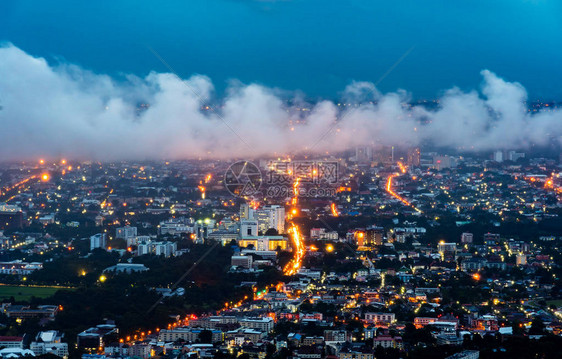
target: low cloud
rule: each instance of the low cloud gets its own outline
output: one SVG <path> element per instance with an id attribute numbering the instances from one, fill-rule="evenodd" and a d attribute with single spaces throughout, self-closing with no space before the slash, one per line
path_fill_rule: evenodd
<path id="1" fill-rule="evenodd" d="M 382 94 L 369 82 L 354 82 L 343 91 L 342 100 L 372 100 L 356 107 L 343 107 L 330 101 L 322 101 L 302 107 L 302 94 L 295 93 L 291 102 L 277 91 L 257 84 L 233 83 L 222 99 L 215 99 L 213 82 L 205 76 L 195 75 L 183 81 L 171 74 L 153 72 L 143 78 L 130 75 L 118 80 L 67 64 L 51 65 L 45 59 L 34 57 L 9 44 L 0 48 L 0 161 L 58 157 L 105 160 L 132 159 L 234 158 L 304 152 L 334 152 L 360 145 L 397 145 L 412 146 L 425 143 L 438 147 L 446 147 L 477 151 L 526 148 L 532 144 L 545 145 L 552 137 L 559 138 L 562 134 L 562 111 L 531 113 L 526 108 L 527 92 L 521 84 L 503 80 L 488 70 L 482 71 L 483 83 L 480 91 L 464 92 L 457 88 L 446 90 L 439 99 L 439 106 L 434 109 L 409 105 L 410 95 L 404 91 Z M 205 109 L 211 97 L 219 106 L 214 111 Z M 146 108 L 139 109 L 139 104 L 149 104 Z"/>

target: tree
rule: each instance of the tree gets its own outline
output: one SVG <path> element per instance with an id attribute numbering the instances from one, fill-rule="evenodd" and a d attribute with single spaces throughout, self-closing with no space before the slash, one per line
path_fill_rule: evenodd
<path id="1" fill-rule="evenodd" d="M 529 331 L 529 334 L 533 335 L 537 335 L 544 334 L 545 328 L 545 326 L 543 322 L 540 318 L 536 317 L 532 322 L 531 327 Z"/>
<path id="2" fill-rule="evenodd" d="M 208 330 L 204 330 L 200 332 L 199 338 L 200 342 L 206 344 L 212 344 L 212 331 Z"/>
<path id="3" fill-rule="evenodd" d="M 278 231 L 274 228 L 270 228 L 265 232 L 265 236 L 275 236 L 279 235 Z"/>

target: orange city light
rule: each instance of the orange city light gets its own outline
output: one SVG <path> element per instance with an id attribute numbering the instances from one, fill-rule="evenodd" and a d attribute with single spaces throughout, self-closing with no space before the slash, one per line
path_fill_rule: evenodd
<path id="1" fill-rule="evenodd" d="M 42 181 L 46 181 L 45 182 L 49 180 L 50 178 L 49 174 L 45 173 L 41 175 L 41 176 Z"/>

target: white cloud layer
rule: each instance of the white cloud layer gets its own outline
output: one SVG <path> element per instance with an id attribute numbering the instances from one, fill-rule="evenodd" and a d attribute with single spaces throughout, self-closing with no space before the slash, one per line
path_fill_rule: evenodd
<path id="1" fill-rule="evenodd" d="M 382 94 L 369 82 L 354 82 L 345 89 L 342 99 L 374 98 L 376 104 L 365 104 L 349 110 L 342 110 L 334 102 L 322 101 L 310 105 L 310 111 L 298 111 L 296 107 L 290 107 L 278 91 L 255 84 L 233 84 L 226 92 L 216 113 L 200 109 L 205 100 L 213 97 L 213 84 L 209 78 L 197 74 L 183 81 L 171 74 L 153 72 L 144 78 L 129 76 L 120 81 L 84 70 L 74 65 L 49 65 L 45 59 L 31 56 L 15 46 L 8 44 L 0 48 L 0 161 L 57 157 L 106 160 L 131 159 L 235 158 L 312 151 L 319 152 L 344 150 L 359 145 L 413 145 L 428 143 L 436 146 L 480 150 L 527 148 L 530 144 L 545 145 L 551 137 L 558 138 L 562 135 L 562 111 L 529 113 L 524 102 L 527 98 L 526 90 L 519 83 L 507 82 L 488 70 L 482 71 L 483 81 L 481 91 L 464 92 L 457 88 L 445 91 L 439 100 L 440 106 L 435 109 L 407 105 L 410 96 L 404 91 Z M 138 103 L 150 103 L 149 109 L 138 111 Z M 303 103 L 296 93 L 294 103 Z"/>

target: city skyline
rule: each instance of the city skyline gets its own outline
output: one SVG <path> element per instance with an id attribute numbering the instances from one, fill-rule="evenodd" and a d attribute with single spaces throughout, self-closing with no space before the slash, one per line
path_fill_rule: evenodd
<path id="1" fill-rule="evenodd" d="M 562 359 L 562 70 L 562 2 L 550 0 L 382 0 L 283 0 L 103 1 L 99 2 L 0 0 L 0 358 L 86 359 Z"/>

